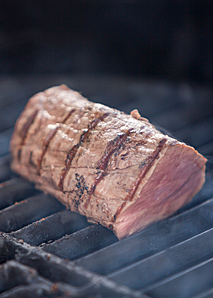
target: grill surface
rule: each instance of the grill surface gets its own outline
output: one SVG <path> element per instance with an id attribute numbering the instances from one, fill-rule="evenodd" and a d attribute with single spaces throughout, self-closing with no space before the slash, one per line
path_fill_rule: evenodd
<path id="1" fill-rule="evenodd" d="M 212 91 L 208 89 L 164 83 L 153 83 L 111 78 L 85 78 L 52 77 L 48 78 L 25 78 L 1 79 L 0 84 L 0 261 L 0 297 L 139 297 L 213 297 L 213 168 L 212 164 L 213 146 L 213 116 Z M 92 100 L 129 112 L 136 107 L 142 115 L 150 119 L 152 123 L 165 129 L 167 134 L 171 134 L 196 148 L 210 160 L 207 164 L 206 182 L 200 193 L 188 204 L 171 217 L 146 229 L 139 233 L 119 242 L 112 232 L 101 226 L 88 224 L 85 218 L 66 209 L 55 199 L 38 191 L 29 183 L 11 172 L 10 167 L 9 143 L 15 121 L 29 98 L 35 92 L 60 83 L 67 83 L 71 88 L 80 90 Z"/>

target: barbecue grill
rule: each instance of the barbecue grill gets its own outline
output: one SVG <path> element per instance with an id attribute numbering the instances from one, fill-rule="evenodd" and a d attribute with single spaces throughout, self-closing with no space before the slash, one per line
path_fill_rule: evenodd
<path id="1" fill-rule="evenodd" d="M 213 118 L 212 89 L 189 85 L 133 80 L 105 77 L 101 78 L 65 77 L 52 76 L 47 78 L 36 77 L 2 78 L 0 82 L 0 261 L 0 297 L 154 297 L 183 297 L 213 297 L 213 168 L 212 164 L 213 146 Z M 112 232 L 99 225 L 88 224 L 84 217 L 68 210 L 54 198 L 35 189 L 33 185 L 11 172 L 10 166 L 9 143 L 15 121 L 31 95 L 42 89 L 65 82 L 71 88 L 79 90 L 93 101 L 102 103 L 129 113 L 132 109 L 137 108 L 143 116 L 149 118 L 151 122 L 163 131 L 193 146 L 208 159 L 205 185 L 189 204 L 167 219 L 152 225 L 146 229 L 119 242 Z"/>

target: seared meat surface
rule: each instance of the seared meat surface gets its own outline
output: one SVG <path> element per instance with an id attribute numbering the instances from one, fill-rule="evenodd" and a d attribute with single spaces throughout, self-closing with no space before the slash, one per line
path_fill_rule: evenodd
<path id="1" fill-rule="evenodd" d="M 126 237 L 144 228 L 154 222 L 169 216 L 186 203 L 200 190 L 205 180 L 205 167 L 206 159 L 191 147 L 161 133 L 135 110 L 129 115 L 103 105 L 90 102 L 79 94 L 62 85 L 58 87 L 53 87 L 32 97 L 29 101 L 16 123 L 11 142 L 12 169 L 16 172 L 35 183 L 38 188 L 55 196 L 71 210 L 86 216 L 90 222 L 99 223 L 114 231 L 119 239 Z"/>

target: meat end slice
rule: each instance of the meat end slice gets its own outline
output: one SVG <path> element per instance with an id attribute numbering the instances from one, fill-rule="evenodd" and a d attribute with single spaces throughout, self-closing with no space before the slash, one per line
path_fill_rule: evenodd
<path id="1" fill-rule="evenodd" d="M 138 193 L 137 199 L 131 204 L 127 203 L 122 212 L 118 212 L 115 223 L 113 228 L 118 238 L 120 239 L 132 234 L 146 227 L 150 224 L 159 220 L 161 220 L 169 216 L 191 200 L 196 193 L 201 189 L 205 180 L 205 162 L 202 157 L 199 156 L 195 150 L 183 144 L 178 144 L 174 146 L 166 148 L 164 153 L 158 161 L 151 175 L 147 179 L 146 183 Z"/>
<path id="2" fill-rule="evenodd" d="M 201 188 L 205 180 L 205 167 L 206 159 L 193 148 L 168 136 L 161 133 L 135 110 L 129 115 L 103 105 L 90 102 L 78 93 L 63 85 L 57 87 L 53 87 L 32 97 L 17 121 L 11 141 L 12 169 L 16 172 L 35 183 L 38 188 L 53 195 L 69 208 L 74 211 L 86 216 L 89 222 L 99 223 L 112 230 L 119 239 L 127 237 L 143 229 L 152 223 L 166 218 L 190 201 Z"/>

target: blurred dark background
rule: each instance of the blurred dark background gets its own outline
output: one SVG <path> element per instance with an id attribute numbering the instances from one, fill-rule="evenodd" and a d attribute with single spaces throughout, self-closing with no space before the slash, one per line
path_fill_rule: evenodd
<path id="1" fill-rule="evenodd" d="M 17 75 L 21 74 L 28 75 L 54 74 L 89 75 L 119 75 L 131 77 L 140 77 L 171 80 L 179 82 L 198 82 L 199 84 L 210 85 L 213 79 L 212 32 L 212 23 L 213 1 L 192 0 L 178 1 L 155 0 L 133 1 L 117 0 L 99 1 L 95 0 L 45 1 L 30 1 L 25 0 L 13 1 L 1 1 L 0 16 L 0 75 Z"/>

